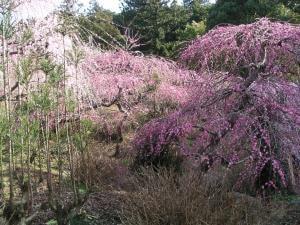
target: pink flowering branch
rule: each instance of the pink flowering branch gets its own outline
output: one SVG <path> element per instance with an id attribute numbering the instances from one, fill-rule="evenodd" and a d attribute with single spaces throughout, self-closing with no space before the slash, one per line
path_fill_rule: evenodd
<path id="1" fill-rule="evenodd" d="M 146 124 L 138 133 L 135 139 L 134 144 L 137 154 L 137 162 L 144 164 L 159 163 L 163 156 L 170 151 L 177 151 L 183 156 L 197 164 L 197 158 L 208 159 L 199 161 L 201 167 L 203 162 L 211 167 L 215 164 L 220 163 L 230 167 L 242 163 L 244 168 L 237 183 L 240 184 L 250 178 L 258 189 L 270 188 L 287 187 L 290 172 L 285 169 L 284 164 L 288 160 L 287 156 L 292 155 L 295 159 L 295 165 L 300 167 L 300 151 L 299 124 L 300 92 L 299 85 L 290 81 L 295 76 L 299 76 L 299 55 L 296 50 L 300 45 L 300 31 L 299 27 L 283 23 L 273 23 L 266 19 L 262 19 L 255 23 L 247 25 L 219 27 L 192 42 L 182 54 L 181 59 L 183 64 L 198 71 L 198 88 L 194 88 L 187 101 L 176 111 L 161 119 L 157 119 Z"/>

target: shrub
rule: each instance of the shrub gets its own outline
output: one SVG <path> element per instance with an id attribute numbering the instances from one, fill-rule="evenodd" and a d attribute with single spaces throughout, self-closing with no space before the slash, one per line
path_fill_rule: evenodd
<path id="1" fill-rule="evenodd" d="M 267 210 L 258 199 L 230 191 L 230 187 L 227 183 L 226 178 L 226 173 L 212 173 L 205 175 L 192 171 L 186 172 L 181 175 L 171 170 L 164 169 L 157 171 L 150 169 L 142 169 L 143 172 L 136 177 L 133 182 L 135 190 L 128 195 L 124 203 L 121 217 L 123 225 L 162 225 L 198 225 L 202 224 L 219 225 L 227 225 L 266 224 L 268 215 Z"/>

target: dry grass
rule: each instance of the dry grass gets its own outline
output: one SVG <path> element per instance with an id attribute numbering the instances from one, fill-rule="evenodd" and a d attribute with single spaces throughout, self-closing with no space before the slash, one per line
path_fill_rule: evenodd
<path id="1" fill-rule="evenodd" d="M 90 145 L 93 146 L 88 150 L 90 151 L 85 153 L 85 160 L 81 162 L 76 164 L 76 173 L 78 178 L 80 182 L 84 183 L 88 183 L 89 187 L 92 187 L 98 189 L 103 189 L 103 188 L 112 190 L 121 189 L 126 186 L 128 170 L 128 165 L 131 158 L 125 157 L 116 157 L 116 146 L 118 145 L 112 143 L 108 144 L 102 143 L 95 141 L 91 141 Z M 120 145 L 121 151 L 124 146 Z M 122 152 L 119 154 L 123 154 Z"/>
<path id="2" fill-rule="evenodd" d="M 89 152 L 90 157 L 86 156 L 87 164 L 81 164 L 77 169 L 81 181 L 88 179 L 90 185 L 96 188 L 97 191 L 101 191 L 109 203 L 117 202 L 106 209 L 99 205 L 96 201 L 91 201 L 89 205 L 90 209 L 90 214 L 101 215 L 95 217 L 97 221 L 111 221 L 109 211 L 113 210 L 116 224 L 121 224 L 116 221 L 122 221 L 121 225 L 270 225 L 276 224 L 281 225 L 281 221 L 285 221 L 286 210 L 278 204 L 275 208 L 258 198 L 252 197 L 248 195 L 235 192 L 233 188 L 240 170 L 227 170 L 222 167 L 216 168 L 204 174 L 196 171 L 192 166 L 182 164 L 182 170 L 166 169 L 167 168 L 153 169 L 153 167 L 139 169 L 138 172 L 133 172 L 128 169 L 133 161 L 133 155 L 122 153 L 119 157 L 115 157 L 115 151 L 116 143 L 104 143 L 97 140 L 93 140 L 88 144 L 91 145 Z M 120 144 L 121 151 L 127 152 L 129 145 L 131 136 L 126 135 L 123 143 Z M 121 199 L 115 197 L 114 193 L 119 193 L 123 193 Z M 250 194 L 248 186 L 244 191 Z M 290 225 L 297 225 L 292 223 Z"/>
<path id="3" fill-rule="evenodd" d="M 203 175 L 193 171 L 187 171 L 183 174 L 179 175 L 175 172 L 164 169 L 157 172 L 152 169 L 143 169 L 140 175 L 135 177 L 133 181 L 134 191 L 128 194 L 125 201 L 121 217 L 123 225 L 216 225 L 256 225 L 267 224 L 269 209 L 257 198 L 231 191 L 230 186 L 226 182 L 226 177 L 224 173 L 216 172 L 209 174 Z"/>

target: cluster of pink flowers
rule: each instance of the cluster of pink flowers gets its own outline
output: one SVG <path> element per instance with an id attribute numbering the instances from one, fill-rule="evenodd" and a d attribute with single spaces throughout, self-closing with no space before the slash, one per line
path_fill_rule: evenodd
<path id="1" fill-rule="evenodd" d="M 121 107 L 129 112 L 133 112 L 136 107 L 143 105 L 144 111 L 150 105 L 148 100 L 155 101 L 157 105 L 168 102 L 176 104 L 183 104 L 189 95 L 189 86 L 193 85 L 192 78 L 193 80 L 192 72 L 178 67 L 174 62 L 165 60 L 161 58 L 151 57 L 146 57 L 123 51 L 110 51 L 108 52 L 98 53 L 88 57 L 82 65 L 82 68 L 85 72 L 90 83 L 90 88 L 93 100 L 97 105 L 106 104 L 113 102 L 118 98 L 117 102 Z M 147 104 L 139 104 L 141 103 L 147 103 Z"/>
<path id="2" fill-rule="evenodd" d="M 295 166 L 300 167 L 300 139 L 299 135 L 300 127 L 300 89 L 299 85 L 300 37 L 300 28 L 286 23 L 272 22 L 264 18 L 255 23 L 247 25 L 218 27 L 207 34 L 193 41 L 181 55 L 181 60 L 183 64 L 196 70 L 201 80 L 197 82 L 197 88 L 193 88 L 194 92 L 181 108 L 162 119 L 155 120 L 147 124 L 138 132 L 134 143 L 138 153 L 138 160 L 145 164 L 156 160 L 168 151 L 176 150 L 193 162 L 196 159 L 208 157 L 215 163 L 221 163 L 230 167 L 239 164 L 243 164 L 243 170 L 237 184 L 250 179 L 261 188 L 287 187 L 289 181 L 288 179 L 289 171 L 284 166 L 289 156 L 293 158 Z"/>
<path id="3" fill-rule="evenodd" d="M 252 64 L 256 64 L 262 62 L 265 56 L 265 50 L 267 54 L 265 66 L 265 70 L 261 72 L 261 75 L 286 76 L 299 75 L 298 67 L 300 58 L 300 30 L 298 25 L 292 25 L 287 23 L 273 22 L 265 18 L 251 24 L 235 26 L 221 26 L 212 30 L 205 35 L 193 41 L 181 54 L 181 61 L 185 64 L 197 70 L 202 70 L 214 71 L 219 70 L 229 72 L 233 74 L 242 74 Z"/>

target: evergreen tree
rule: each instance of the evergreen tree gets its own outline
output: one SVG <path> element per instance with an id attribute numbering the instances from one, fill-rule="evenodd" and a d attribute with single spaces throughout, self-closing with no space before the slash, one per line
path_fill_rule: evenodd
<path id="1" fill-rule="evenodd" d="M 198 22 L 202 21 L 206 19 L 208 15 L 208 11 L 211 6 L 211 5 L 208 0 L 183 0 L 183 3 L 189 12 L 190 16 L 189 22 L 194 22 L 192 21 Z"/>
<path id="2" fill-rule="evenodd" d="M 216 4 L 209 10 L 208 21 L 208 28 L 212 28 L 216 25 L 223 23 L 237 24 L 248 23 L 252 22 L 256 19 L 262 17 L 269 17 L 281 20 L 286 20 L 292 22 L 300 22 L 299 15 L 299 2 L 297 5 L 296 1 L 280 0 L 281 1 L 265 0 L 217 0 Z"/>
<path id="3" fill-rule="evenodd" d="M 162 41 L 165 37 L 167 31 L 165 29 L 169 21 L 168 14 L 168 6 L 169 0 L 165 1 L 155 0 L 146 1 L 148 0 L 125 0 L 123 6 L 123 14 L 125 18 L 125 21 L 129 21 L 129 27 L 142 36 L 141 42 L 142 41 L 144 45 L 142 50 L 148 53 L 162 54 Z"/>
<path id="4" fill-rule="evenodd" d="M 80 29 L 81 36 L 85 41 L 90 42 L 92 41 L 93 43 L 101 46 L 101 48 L 108 49 L 118 46 L 121 46 L 122 37 L 120 32 L 116 25 L 114 24 L 113 19 L 115 14 L 109 10 L 103 9 L 95 0 L 90 2 L 90 6 L 85 14 L 80 15 L 78 21 Z"/>
<path id="5" fill-rule="evenodd" d="M 177 31 L 185 29 L 185 27 L 189 20 L 189 16 L 186 8 L 179 4 L 174 0 L 124 0 L 123 5 L 123 10 L 121 14 L 117 19 L 125 26 L 127 26 L 137 33 L 141 36 L 141 43 L 142 45 L 139 50 L 149 54 L 156 54 L 168 57 L 173 56 L 175 47 L 178 40 Z"/>

